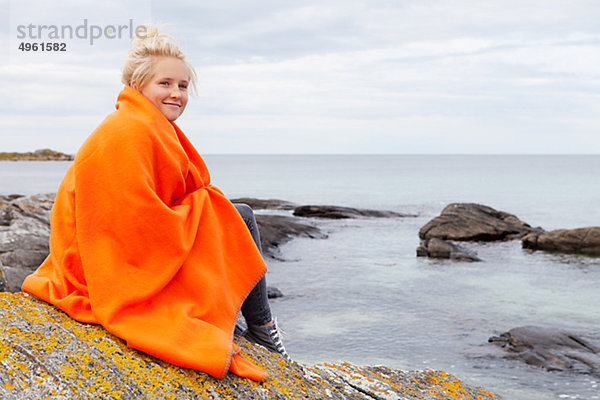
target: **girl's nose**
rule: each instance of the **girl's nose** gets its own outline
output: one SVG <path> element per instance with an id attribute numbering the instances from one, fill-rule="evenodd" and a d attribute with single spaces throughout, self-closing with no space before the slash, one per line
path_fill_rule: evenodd
<path id="1" fill-rule="evenodd" d="M 173 86 L 171 90 L 170 95 L 172 97 L 177 98 L 181 96 L 181 89 L 177 86 Z"/>

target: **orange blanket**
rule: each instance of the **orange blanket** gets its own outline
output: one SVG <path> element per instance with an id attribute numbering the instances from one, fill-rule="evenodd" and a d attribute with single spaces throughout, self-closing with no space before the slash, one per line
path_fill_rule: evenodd
<path id="1" fill-rule="evenodd" d="M 80 149 L 59 188 L 51 215 L 50 255 L 35 273 L 26 278 L 21 289 L 62 309 L 76 320 L 100 324 L 133 347 L 177 365 L 203 371 L 221 379 L 228 371 L 257 380 L 265 380 L 265 372 L 242 358 L 232 340 L 236 319 L 242 302 L 266 270 L 265 264 L 245 224 L 234 207 L 217 187 L 210 185 L 210 176 L 202 159 L 177 125 L 169 121 L 144 96 L 128 86 L 119 95 L 116 108 L 89 137 Z"/>

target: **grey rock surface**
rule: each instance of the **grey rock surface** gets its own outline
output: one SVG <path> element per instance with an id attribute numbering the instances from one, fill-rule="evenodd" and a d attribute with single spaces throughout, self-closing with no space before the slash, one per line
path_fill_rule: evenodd
<path id="1" fill-rule="evenodd" d="M 391 211 L 386 211 L 354 208 L 329 205 L 302 205 L 294 209 L 294 215 L 301 217 L 323 218 L 330 219 L 344 219 L 362 217 L 391 218 L 389 217 L 416 217 L 416 215 L 410 214 L 404 214 Z"/>
<path id="2" fill-rule="evenodd" d="M 0 196 L 0 267 L 3 290 L 14 291 L 19 290 L 23 279 L 37 268 L 46 257 L 49 251 L 48 245 L 50 232 L 50 212 L 56 194 L 48 193 L 29 196 Z"/>
<path id="3" fill-rule="evenodd" d="M 506 357 L 517 360 L 552 371 L 572 372 L 593 375 L 600 378 L 600 344 L 590 338 L 585 338 L 581 335 L 559 329 L 534 326 L 516 327 L 498 336 L 491 336 L 488 341 L 501 347 L 508 353 Z"/>
<path id="4" fill-rule="evenodd" d="M 229 200 L 233 203 L 243 203 L 248 205 L 254 210 L 293 210 L 297 205 L 297 204 L 283 200 L 277 199 L 261 199 L 246 197 L 239 198 L 231 199 Z"/>
<path id="5" fill-rule="evenodd" d="M 256 219 L 260 232 L 262 250 L 265 255 L 277 259 L 281 259 L 279 247 L 295 237 L 300 237 L 317 238 L 322 239 L 328 237 L 318 227 L 294 217 L 282 215 L 265 215 L 257 214 Z"/>

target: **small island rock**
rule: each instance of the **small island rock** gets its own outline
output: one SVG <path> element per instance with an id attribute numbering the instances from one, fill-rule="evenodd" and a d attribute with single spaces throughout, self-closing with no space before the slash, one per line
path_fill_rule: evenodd
<path id="1" fill-rule="evenodd" d="M 20 153 L 16 152 L 0 152 L 0 160 L 19 161 L 70 161 L 74 160 L 74 156 L 49 149 L 40 149 L 33 152 Z"/>

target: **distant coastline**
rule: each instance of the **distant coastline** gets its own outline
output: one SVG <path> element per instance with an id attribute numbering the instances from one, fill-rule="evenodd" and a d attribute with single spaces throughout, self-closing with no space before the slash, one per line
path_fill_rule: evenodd
<path id="1" fill-rule="evenodd" d="M 0 152 L 0 161 L 68 161 L 72 161 L 74 158 L 74 156 L 49 149 L 42 149 L 32 152 L 21 153 L 15 152 Z"/>

